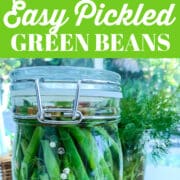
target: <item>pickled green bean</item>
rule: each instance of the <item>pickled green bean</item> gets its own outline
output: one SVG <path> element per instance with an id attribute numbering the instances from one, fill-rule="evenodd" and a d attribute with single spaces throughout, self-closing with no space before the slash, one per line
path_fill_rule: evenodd
<path id="1" fill-rule="evenodd" d="M 120 165 L 121 167 L 120 160 L 121 159 L 123 158 L 120 157 L 121 151 L 120 144 L 118 145 L 114 140 L 108 133 L 104 128 L 100 127 L 95 127 L 95 131 L 96 131 L 106 139 L 106 140 L 109 144 L 109 148 L 111 151 L 113 159 L 114 164 L 113 165 L 113 170 L 114 178 L 116 179 L 120 177 L 120 173 L 122 173 L 118 171 L 120 171 Z"/>
<path id="2" fill-rule="evenodd" d="M 107 178 L 108 176 L 108 180 L 112 180 L 114 179 L 112 174 L 109 169 L 102 155 L 101 154 L 99 158 L 97 155 L 99 154 L 97 145 L 96 144 L 95 140 L 91 133 L 91 132 L 88 131 L 84 129 L 81 129 L 77 127 L 72 127 L 74 128 L 70 128 L 70 131 L 79 144 L 81 148 L 85 154 L 91 168 L 93 173 L 93 176 L 97 179 L 103 179 L 105 174 Z"/>
<path id="3" fill-rule="evenodd" d="M 16 177 L 20 180 L 21 180 L 20 175 L 21 164 L 23 157 L 23 153 L 21 147 L 21 142 L 20 144 L 21 138 L 21 134 L 18 134 L 18 136 L 16 136 L 15 142 L 14 146 L 15 144 L 15 152 L 13 158 L 15 162 L 15 167 L 13 169 L 15 176 Z M 20 131 L 20 129 L 18 126 L 18 131 Z"/>
<path id="4" fill-rule="evenodd" d="M 49 177 L 47 173 L 43 173 L 45 174 L 41 174 L 39 175 L 40 179 L 41 180 L 49 180 Z"/>
<path id="5" fill-rule="evenodd" d="M 21 178 L 24 180 L 24 179 L 28 179 L 30 171 L 30 170 L 31 169 L 33 165 L 33 161 L 35 158 L 35 156 L 37 152 L 39 145 L 39 143 L 42 137 L 43 137 L 44 131 L 42 127 L 36 127 L 36 128 L 33 133 L 31 140 L 27 148 L 26 152 L 24 156 L 24 158 L 21 164 Z M 31 168 L 30 168 L 28 167 L 31 167 Z"/>
<path id="6" fill-rule="evenodd" d="M 81 148 L 84 152 L 86 156 L 89 163 L 90 167 L 92 170 L 96 169 L 98 164 L 97 159 L 97 155 L 93 150 L 96 148 L 93 146 L 91 146 L 88 138 L 84 133 L 84 130 L 81 129 L 77 127 L 72 127 L 74 128 L 69 128 L 72 135 L 76 140 Z"/>
<path id="7" fill-rule="evenodd" d="M 43 154 L 45 165 L 47 169 L 48 174 L 51 180 L 57 180 L 60 176 L 60 167 L 59 169 L 60 165 L 59 166 L 58 162 L 53 152 L 50 147 L 49 142 L 46 140 L 41 140 L 42 150 L 43 148 Z"/>
<path id="8" fill-rule="evenodd" d="M 74 171 L 73 171 L 77 179 L 89 180 L 86 170 L 79 154 L 77 150 L 71 137 L 68 132 L 63 129 L 59 129 L 59 133 L 65 147 L 66 153 L 71 155 L 71 159 L 70 163 L 72 168 L 73 168 Z M 68 140 L 65 140 L 66 139 Z"/>
<path id="9" fill-rule="evenodd" d="M 38 178 L 38 172 L 36 168 L 35 168 L 31 177 L 31 180 L 37 180 Z"/>
<path id="10" fill-rule="evenodd" d="M 106 148 L 106 150 L 104 152 L 104 158 L 110 170 L 113 172 L 113 161 L 112 154 L 109 148 L 110 147 Z"/>
<path id="11" fill-rule="evenodd" d="M 29 142 L 31 140 L 33 133 L 35 129 L 34 126 L 28 126 L 23 124 L 21 130 L 21 134 L 23 135 L 23 139 L 24 138 Z"/>
<path id="12" fill-rule="evenodd" d="M 91 132 L 84 129 L 83 131 L 86 137 L 89 141 L 89 146 L 93 147 L 93 151 L 95 155 L 96 154 L 96 158 L 99 162 L 100 163 L 96 162 L 97 164 L 97 169 L 95 171 L 97 172 L 98 176 L 97 176 L 98 178 L 96 179 L 101 179 L 114 180 L 113 176 L 105 160 L 104 159 L 103 154 L 99 153 L 98 148 L 95 141 L 94 137 L 93 137 Z M 99 155 L 99 157 L 97 157 L 98 153 Z"/>
<path id="13" fill-rule="evenodd" d="M 28 142 L 23 138 L 21 140 L 21 145 L 22 151 L 24 155 L 26 154 L 26 150 L 28 146 Z"/>
<path id="14" fill-rule="evenodd" d="M 63 159 L 63 168 L 65 168 L 63 169 L 68 168 L 70 172 L 68 174 L 68 180 L 75 180 L 75 177 L 73 171 L 69 168 L 71 168 L 70 160 L 67 155 L 67 153 L 65 153 Z M 64 171 L 65 170 L 63 170 L 63 171 Z"/>

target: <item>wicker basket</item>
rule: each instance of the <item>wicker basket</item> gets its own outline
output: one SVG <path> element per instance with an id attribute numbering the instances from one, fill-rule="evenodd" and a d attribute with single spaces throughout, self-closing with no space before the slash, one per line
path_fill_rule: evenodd
<path id="1" fill-rule="evenodd" d="M 11 157 L 9 156 L 5 156 L 7 157 L 0 157 L 0 175 L 2 178 L 2 180 L 12 180 L 11 167 Z"/>

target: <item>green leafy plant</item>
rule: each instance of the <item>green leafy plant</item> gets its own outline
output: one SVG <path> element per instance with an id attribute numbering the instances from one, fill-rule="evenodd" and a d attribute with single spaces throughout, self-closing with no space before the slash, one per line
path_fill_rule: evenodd
<path id="1" fill-rule="evenodd" d="M 122 110 L 122 120 L 119 126 L 119 131 L 122 142 L 124 153 L 125 162 L 128 162 L 124 166 L 124 175 L 125 179 L 137 179 L 140 173 L 139 172 L 140 166 L 142 166 L 144 156 L 142 151 L 144 147 L 147 142 L 153 142 L 152 152 L 154 159 L 160 158 L 167 150 L 170 144 L 169 140 L 172 132 L 175 128 L 178 123 L 179 119 L 178 115 L 174 108 L 175 106 L 174 95 L 170 96 L 170 98 L 165 90 L 160 90 L 157 94 L 153 95 L 149 98 L 145 97 L 140 100 L 136 98 L 131 98 L 127 97 L 123 99 L 121 104 Z"/>
<path id="2" fill-rule="evenodd" d="M 121 139 L 123 148 L 124 158 L 124 180 L 131 180 L 142 179 L 143 175 L 144 152 L 146 144 L 151 143 L 152 149 L 152 155 L 154 160 L 158 160 L 164 153 L 166 153 L 170 144 L 170 139 L 172 132 L 176 131 L 176 129 L 179 123 L 178 101 L 180 90 L 178 82 L 175 75 L 178 72 L 175 68 L 174 73 L 172 70 L 173 68 L 168 66 L 170 62 L 165 62 L 159 59 L 158 63 L 150 60 L 145 61 L 138 61 L 144 70 L 137 73 L 133 73 L 124 71 L 120 72 L 122 76 L 122 82 L 123 98 L 121 102 L 121 122 L 119 125 L 119 132 Z M 171 80 L 169 77 L 169 68 L 174 74 L 171 74 Z M 172 67 L 177 68 L 176 65 Z"/>

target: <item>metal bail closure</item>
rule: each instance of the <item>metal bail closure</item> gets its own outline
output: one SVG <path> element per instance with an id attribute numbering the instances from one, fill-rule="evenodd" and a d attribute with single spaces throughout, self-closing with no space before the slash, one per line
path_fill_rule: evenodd
<path id="1" fill-rule="evenodd" d="M 83 120 L 83 116 L 81 112 L 79 111 L 78 110 L 79 98 L 80 90 L 80 86 L 81 82 L 80 79 L 77 83 L 77 86 L 75 95 L 75 99 L 73 101 L 73 107 L 72 109 L 60 108 L 47 108 L 49 109 L 43 108 L 41 99 L 40 88 L 39 84 L 40 82 L 44 82 L 44 79 L 42 78 L 40 79 L 35 79 L 35 86 L 37 101 L 37 105 L 38 109 L 37 116 L 38 121 L 45 124 L 59 124 L 63 125 L 68 124 L 79 124 Z M 54 112 L 62 112 L 64 113 L 64 117 L 72 118 L 72 120 L 70 121 L 67 120 L 65 121 L 50 120 L 46 119 L 46 113 L 51 113 Z"/>

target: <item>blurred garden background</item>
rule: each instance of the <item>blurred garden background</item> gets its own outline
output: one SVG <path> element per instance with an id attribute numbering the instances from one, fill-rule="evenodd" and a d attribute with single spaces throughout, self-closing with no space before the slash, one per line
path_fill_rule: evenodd
<path id="1" fill-rule="evenodd" d="M 161 180 L 180 180 L 180 93 L 180 59 L 61 59 L 57 58 L 55 59 L 0 59 L 0 142 L 0 157 L 10 153 L 11 153 L 13 139 L 15 131 L 15 125 L 12 119 L 10 99 L 9 98 L 9 86 L 10 82 L 9 77 L 9 72 L 16 68 L 36 66 L 73 66 L 90 67 L 95 69 L 105 69 L 117 72 L 121 75 L 121 86 L 123 94 L 123 98 L 120 105 L 121 107 L 121 122 L 119 125 L 119 134 L 122 142 L 124 161 L 124 180 Z"/>

